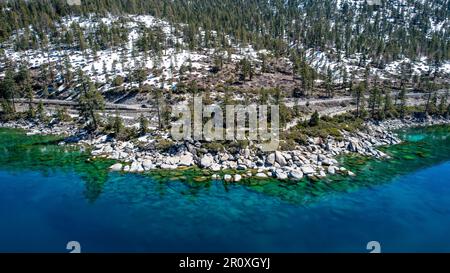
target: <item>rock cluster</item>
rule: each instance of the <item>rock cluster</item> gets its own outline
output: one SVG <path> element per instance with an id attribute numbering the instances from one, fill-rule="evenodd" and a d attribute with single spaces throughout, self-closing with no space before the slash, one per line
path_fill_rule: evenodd
<path id="1" fill-rule="evenodd" d="M 228 170 L 236 170 L 247 174 L 224 175 L 223 179 L 227 181 L 239 181 L 245 176 L 253 176 L 259 178 L 272 177 L 281 180 L 300 180 L 305 177 L 318 178 L 339 173 L 354 175 L 351 171 L 339 166 L 336 156 L 348 153 L 354 153 L 379 158 L 385 158 L 389 156 L 376 148 L 380 146 L 397 144 L 401 142 L 392 131 L 407 126 L 428 125 L 448 123 L 448 120 L 430 120 L 424 121 L 410 120 L 405 121 L 391 120 L 380 123 L 369 122 L 365 124 L 365 129 L 358 132 L 350 133 L 342 130 L 342 138 L 337 139 L 330 136 L 326 139 L 318 138 L 309 138 L 306 145 L 298 146 L 293 151 L 275 151 L 267 153 L 247 147 L 234 154 L 227 152 L 214 153 L 204 148 L 200 142 L 186 142 L 178 143 L 170 152 L 162 153 L 157 151 L 150 145 L 143 145 L 154 141 L 150 136 L 131 141 L 118 141 L 105 135 L 90 137 L 84 132 L 68 125 L 50 127 L 31 123 L 21 122 L 2 123 L 0 127 L 10 127 L 27 129 L 30 134 L 67 134 L 71 135 L 61 144 L 72 143 L 90 146 L 92 157 L 102 157 L 116 160 L 120 162 L 111 166 L 109 170 L 114 171 L 134 172 L 138 173 L 158 169 L 174 170 L 183 167 L 196 166 L 216 172 Z M 221 177 L 216 174 L 213 178 L 217 179 Z"/>

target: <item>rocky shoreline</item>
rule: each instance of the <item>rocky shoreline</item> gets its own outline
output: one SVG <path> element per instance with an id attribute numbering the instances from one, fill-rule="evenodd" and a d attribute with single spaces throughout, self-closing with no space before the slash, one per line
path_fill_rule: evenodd
<path id="1" fill-rule="evenodd" d="M 85 130 L 77 128 L 75 124 L 64 124 L 56 123 L 47 125 L 26 121 L 19 121 L 0 123 L 0 127 L 25 129 L 29 135 L 38 134 L 52 134 L 67 136 L 60 145 L 74 144 L 90 147 L 92 158 L 106 158 L 115 160 L 119 162 L 110 167 L 110 171 L 119 171 L 135 173 L 142 173 L 157 169 L 170 170 L 196 166 L 213 172 L 212 178 L 236 182 L 247 177 L 267 178 L 271 177 L 281 180 L 300 180 L 304 177 L 315 178 L 322 178 L 328 175 L 341 174 L 352 176 L 356 174 L 340 166 L 335 157 L 344 154 L 355 153 L 365 156 L 380 158 L 387 158 L 389 156 L 376 148 L 380 146 L 400 144 L 401 140 L 393 132 L 399 129 L 418 126 L 427 126 L 450 123 L 448 119 L 430 119 L 424 120 L 411 119 L 401 120 L 389 120 L 377 123 L 373 122 L 366 122 L 363 130 L 353 133 L 342 131 L 342 139 L 338 140 L 330 136 L 326 139 L 318 138 L 308 138 L 308 145 L 297 146 L 296 150 L 265 153 L 247 147 L 234 154 L 223 152 L 214 153 L 202 147 L 201 142 L 187 142 L 178 143 L 168 152 L 159 152 L 151 148 L 154 139 L 149 135 L 130 141 L 119 141 L 106 135 L 89 135 Z M 219 174 L 227 170 L 237 171 L 233 174 Z"/>

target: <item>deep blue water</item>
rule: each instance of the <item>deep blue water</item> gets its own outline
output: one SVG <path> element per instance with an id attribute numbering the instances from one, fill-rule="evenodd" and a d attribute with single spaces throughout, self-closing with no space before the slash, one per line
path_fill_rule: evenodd
<path id="1" fill-rule="evenodd" d="M 400 177 L 387 184 L 364 188 L 350 193 L 331 194 L 318 203 L 307 206 L 291 205 L 238 185 L 228 186 L 227 192 L 221 182 L 213 182 L 211 188 L 199 190 L 195 195 L 181 194 L 185 188 L 182 183 L 172 182 L 170 187 L 162 186 L 146 177 L 112 175 L 102 194 L 94 204 L 87 203 L 83 195 L 84 184 L 77 175 L 63 174 L 46 177 L 34 171 L 17 174 L 0 171 L 0 214 L 2 221 L 0 228 L 0 251 L 37 251 L 65 252 L 65 246 L 68 241 L 75 240 L 81 243 L 83 251 L 144 252 L 214 251 L 219 252 L 235 251 L 250 252 L 308 252 L 337 251 L 365 252 L 366 243 L 375 239 L 381 243 L 383 251 L 450 251 L 449 229 L 450 225 L 450 161 L 446 163 Z"/>
<path id="2" fill-rule="evenodd" d="M 67 241 L 79 241 L 83 252 L 312 252 L 368 252 L 365 245 L 370 241 L 380 241 L 382 252 L 450 252 L 450 161 L 447 160 L 431 166 L 391 177 L 383 183 L 359 187 L 350 191 L 333 191 L 321 195 L 311 203 L 297 203 L 256 191 L 249 186 L 212 181 L 203 187 L 193 187 L 181 181 L 159 182 L 145 176 L 126 174 L 109 174 L 99 195 L 93 200 L 89 200 L 85 180 L 78 172 L 57 169 L 47 173 L 34 170 L 0 169 L 0 252 L 66 252 Z"/>

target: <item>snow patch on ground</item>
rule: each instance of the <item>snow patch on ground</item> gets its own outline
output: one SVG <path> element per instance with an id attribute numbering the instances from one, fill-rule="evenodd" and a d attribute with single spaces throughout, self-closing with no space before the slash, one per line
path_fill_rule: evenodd
<path id="1" fill-rule="evenodd" d="M 183 39 L 174 34 L 176 28 L 166 21 L 147 15 L 128 15 L 121 18 L 111 15 L 101 18 L 91 16 L 85 17 L 74 16 L 63 18 L 61 27 L 68 29 L 72 23 L 78 23 L 85 33 L 92 31 L 102 23 L 110 25 L 120 19 L 126 19 L 126 26 L 129 31 L 128 42 L 125 48 L 115 48 L 97 51 L 95 57 L 91 49 L 84 52 L 58 48 L 54 45 L 50 45 L 49 53 L 40 49 L 23 51 L 15 51 L 12 44 L 5 51 L 7 58 L 17 62 L 26 61 L 31 68 L 37 69 L 46 64 L 53 64 L 61 69 L 56 69 L 59 77 L 64 67 L 64 59 L 68 59 L 75 78 L 77 69 L 80 69 L 93 80 L 104 84 L 103 89 L 110 88 L 112 79 L 119 75 L 125 78 L 130 73 L 138 67 L 147 68 L 148 74 L 143 83 L 157 88 L 172 89 L 181 76 L 180 69 L 184 67 L 188 67 L 186 74 L 199 78 L 208 75 L 213 54 L 217 54 L 214 49 L 202 49 L 194 51 L 184 49 L 168 48 L 164 49 L 160 55 L 151 53 L 147 54 L 138 53 L 133 58 L 133 47 L 140 34 L 142 26 L 161 29 L 165 35 L 166 40 L 170 40 L 183 44 Z M 218 53 L 234 61 L 238 61 L 242 59 L 247 58 L 256 62 L 260 54 L 270 54 L 265 50 L 257 51 L 250 45 L 244 47 L 238 44 L 232 44 L 231 56 L 226 51 Z M 123 83 L 124 88 L 137 87 L 138 83 Z M 12 37 L 12 42 L 23 30 Z M 125 56 L 127 61 L 122 63 L 121 58 Z M 226 37 L 230 43 L 232 39 Z"/>

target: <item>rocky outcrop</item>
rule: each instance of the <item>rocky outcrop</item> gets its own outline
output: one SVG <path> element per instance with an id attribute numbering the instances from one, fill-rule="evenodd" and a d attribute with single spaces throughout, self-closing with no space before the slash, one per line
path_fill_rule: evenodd
<path id="1" fill-rule="evenodd" d="M 284 170 L 280 169 L 276 169 L 274 173 L 275 177 L 280 180 L 285 180 L 289 177 L 288 176 Z"/>
<path id="2" fill-rule="evenodd" d="M 272 166 L 274 165 L 276 160 L 276 156 L 275 153 L 272 153 L 268 155 L 266 159 L 266 161 L 267 165 Z"/>
<path id="3" fill-rule="evenodd" d="M 209 168 L 214 163 L 214 159 L 212 155 L 211 154 L 207 154 L 203 156 L 200 162 L 200 166 L 203 168 Z"/>
<path id="4" fill-rule="evenodd" d="M 130 167 L 129 172 L 143 172 L 144 170 L 144 168 L 143 168 L 141 163 L 136 161 L 133 161 Z"/>
<path id="5" fill-rule="evenodd" d="M 148 160 L 144 160 L 142 163 L 142 165 L 145 171 L 149 171 L 155 169 L 156 167 L 153 163 L 152 161 L 147 159 Z"/>
<path id="6" fill-rule="evenodd" d="M 111 172 L 112 171 L 117 171 L 115 172 L 119 171 L 122 171 L 123 165 L 121 163 L 117 163 L 113 165 L 110 167 Z"/>
<path id="7" fill-rule="evenodd" d="M 351 133 L 346 131 L 341 132 L 342 138 L 337 139 L 330 136 L 326 138 L 310 138 L 306 140 L 308 144 L 291 151 L 277 151 L 266 153 L 247 147 L 235 153 L 224 151 L 216 153 L 205 149 L 200 142 L 189 142 L 179 143 L 167 152 L 159 152 L 154 149 L 152 136 L 141 137 L 138 142 L 124 141 L 119 141 L 105 135 L 91 136 L 85 131 L 72 125 L 61 125 L 55 124 L 48 126 L 23 121 L 4 123 L 0 123 L 0 127 L 19 128 L 27 130 L 29 134 L 43 133 L 48 134 L 65 134 L 69 136 L 59 145 L 74 144 L 91 147 L 91 156 L 96 157 L 102 157 L 120 161 L 110 167 L 110 171 L 139 172 L 150 171 L 157 168 L 171 170 L 183 167 L 197 166 L 217 172 L 228 169 L 241 171 L 246 174 L 226 175 L 222 179 L 229 181 L 238 181 L 251 176 L 259 178 L 274 177 L 281 180 L 302 180 L 305 176 L 312 177 L 323 177 L 328 174 L 333 175 L 337 173 L 351 175 L 355 174 L 340 166 L 335 157 L 342 154 L 353 153 L 379 158 L 385 158 L 389 156 L 377 149 L 377 146 L 399 144 L 400 140 L 392 131 L 403 127 L 419 125 L 430 125 L 450 122 L 447 120 L 435 120 L 421 121 L 407 120 L 403 121 L 391 120 L 380 123 L 366 123 L 363 130 Z"/>
<path id="8" fill-rule="evenodd" d="M 188 152 L 184 153 L 186 154 L 180 156 L 179 159 L 179 165 L 182 166 L 191 166 L 195 165 L 194 157 L 192 153 Z"/>
<path id="9" fill-rule="evenodd" d="M 285 158 L 281 152 L 277 151 L 275 153 L 275 161 L 282 167 L 287 165 L 286 159 Z"/>
<path id="10" fill-rule="evenodd" d="M 303 179 L 304 175 L 302 171 L 294 170 L 289 173 L 290 178 L 291 178 L 295 180 L 299 180 Z"/>
<path id="11" fill-rule="evenodd" d="M 313 166 L 306 165 L 302 167 L 301 168 L 302 173 L 306 175 L 313 174 L 315 173 L 315 170 L 311 167 Z"/>
<path id="12" fill-rule="evenodd" d="M 234 176 L 234 180 L 235 182 L 239 182 L 242 178 L 243 177 L 239 174 L 235 174 Z"/>

